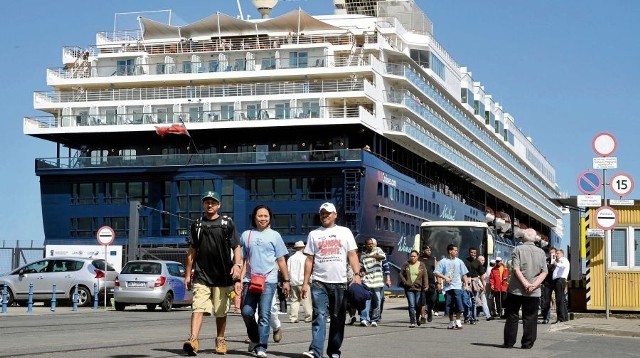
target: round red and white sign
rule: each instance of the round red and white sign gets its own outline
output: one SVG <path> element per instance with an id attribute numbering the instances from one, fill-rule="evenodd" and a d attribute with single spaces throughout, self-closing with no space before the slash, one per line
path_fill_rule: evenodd
<path id="1" fill-rule="evenodd" d="M 600 156 L 605 157 L 609 156 L 614 153 L 617 147 L 617 143 L 613 135 L 608 133 L 604 132 L 596 135 L 592 141 L 592 145 L 594 152 Z"/>
<path id="2" fill-rule="evenodd" d="M 596 210 L 595 215 L 596 220 L 596 224 L 598 228 L 606 230 L 614 228 L 617 224 L 617 220 L 618 216 L 616 210 L 609 206 L 602 206 Z"/>
<path id="3" fill-rule="evenodd" d="M 112 244 L 115 238 L 115 233 L 113 229 L 111 227 L 107 226 L 103 226 L 98 229 L 98 230 L 96 234 L 96 238 L 98 243 L 101 245 L 108 245 Z"/>
<path id="4" fill-rule="evenodd" d="M 633 191 L 634 186 L 634 182 L 631 176 L 625 173 L 618 173 L 613 176 L 610 180 L 609 185 L 611 191 L 621 197 L 625 196 L 629 194 Z"/>

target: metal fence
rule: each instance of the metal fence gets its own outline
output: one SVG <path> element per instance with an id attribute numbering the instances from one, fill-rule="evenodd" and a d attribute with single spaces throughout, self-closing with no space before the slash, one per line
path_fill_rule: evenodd
<path id="1" fill-rule="evenodd" d="M 0 273 L 4 273 L 36 260 L 44 258 L 45 252 L 44 247 L 34 247 L 32 242 L 30 247 L 20 247 L 19 242 L 16 242 L 15 247 L 7 247 L 7 243 L 3 241 L 2 247 L 0 247 Z"/>

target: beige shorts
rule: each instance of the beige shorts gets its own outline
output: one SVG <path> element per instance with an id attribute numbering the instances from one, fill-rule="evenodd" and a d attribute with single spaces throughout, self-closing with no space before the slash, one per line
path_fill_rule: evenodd
<path id="1" fill-rule="evenodd" d="M 215 317 L 226 317 L 229 307 L 229 295 L 231 290 L 230 287 L 211 287 L 197 283 L 193 285 L 193 295 L 192 312 L 202 312 L 209 317 L 212 313 Z"/>

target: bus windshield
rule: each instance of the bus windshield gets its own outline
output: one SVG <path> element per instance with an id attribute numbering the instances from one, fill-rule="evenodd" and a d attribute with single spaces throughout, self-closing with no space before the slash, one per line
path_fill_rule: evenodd
<path id="1" fill-rule="evenodd" d="M 464 259 L 468 252 L 469 248 L 474 247 L 478 250 L 478 255 L 487 255 L 488 231 L 487 226 L 457 225 L 453 222 L 444 222 L 441 224 L 429 223 L 422 224 L 420 233 L 421 241 L 420 253 L 428 245 L 432 251 L 432 256 L 439 260 L 447 256 L 447 245 L 454 244 L 459 248 L 459 257 Z"/>

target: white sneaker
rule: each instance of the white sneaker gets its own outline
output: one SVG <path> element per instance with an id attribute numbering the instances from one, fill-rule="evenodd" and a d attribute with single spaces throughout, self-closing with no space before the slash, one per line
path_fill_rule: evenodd
<path id="1" fill-rule="evenodd" d="M 259 351 L 256 353 L 256 357 L 267 357 L 267 355 L 265 351 Z"/>
<path id="2" fill-rule="evenodd" d="M 450 321 L 448 325 L 448 329 L 455 329 L 456 327 L 456 325 L 454 321 Z"/>
<path id="3" fill-rule="evenodd" d="M 439 316 L 439 315 L 438 311 L 433 311 L 433 315 L 435 316 Z"/>
<path id="4" fill-rule="evenodd" d="M 370 325 L 368 321 L 364 320 L 360 321 L 360 326 L 364 326 L 362 327 L 366 326 L 368 327 Z"/>
<path id="5" fill-rule="evenodd" d="M 371 322 L 371 327 L 377 327 L 378 326 L 377 322 Z"/>
<path id="6" fill-rule="evenodd" d="M 306 351 L 302 353 L 303 357 L 310 358 L 316 358 L 313 351 Z"/>

